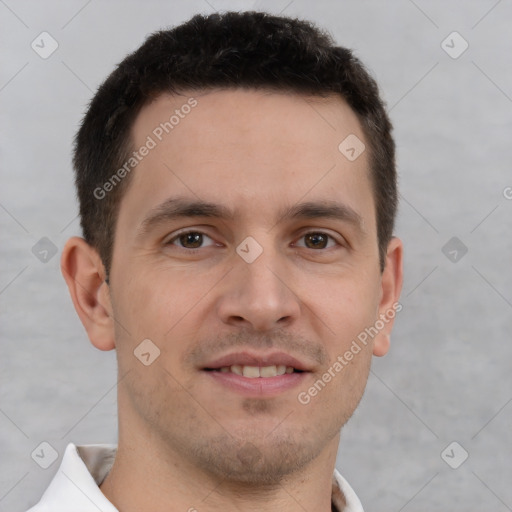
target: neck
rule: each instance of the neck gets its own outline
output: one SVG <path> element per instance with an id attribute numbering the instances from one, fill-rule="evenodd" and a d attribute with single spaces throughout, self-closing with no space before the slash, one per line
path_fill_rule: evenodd
<path id="1" fill-rule="evenodd" d="M 339 435 L 335 437 L 322 453 L 305 467 L 283 478 L 280 482 L 264 485 L 259 484 L 241 483 L 229 478 L 220 479 L 205 468 L 198 468 L 183 458 L 166 443 L 161 442 L 154 433 L 125 430 L 120 428 L 117 454 L 111 470 L 99 489 L 120 512 L 134 512 L 142 510 L 146 512 L 199 512 L 270 511 L 295 512 L 299 509 L 331 512 L 332 477 L 335 464 Z"/>

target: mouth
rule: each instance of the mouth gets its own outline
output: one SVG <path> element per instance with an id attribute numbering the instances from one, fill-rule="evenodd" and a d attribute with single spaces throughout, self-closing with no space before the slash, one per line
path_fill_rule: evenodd
<path id="1" fill-rule="evenodd" d="M 244 396 L 263 397 L 273 397 L 302 383 L 305 377 L 312 372 L 311 366 L 285 353 L 277 353 L 264 355 L 245 352 L 227 355 L 209 363 L 201 369 L 214 382 L 221 386 Z"/>
<path id="2" fill-rule="evenodd" d="M 261 366 L 254 366 L 234 364 L 236 365 L 226 366 L 218 368 L 205 368 L 205 371 L 213 371 L 223 373 L 230 373 L 252 379 L 257 378 L 271 378 L 287 374 L 298 373 L 304 372 L 291 366 L 281 365 L 274 365 L 259 367 Z"/>

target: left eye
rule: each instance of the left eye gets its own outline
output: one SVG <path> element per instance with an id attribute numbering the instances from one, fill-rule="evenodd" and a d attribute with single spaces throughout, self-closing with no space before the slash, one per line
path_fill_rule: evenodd
<path id="1" fill-rule="evenodd" d="M 334 242 L 334 245 L 338 245 L 335 239 L 331 236 L 323 232 L 312 232 L 304 234 L 300 238 L 300 240 L 305 239 L 305 244 L 300 246 L 303 246 L 312 249 L 323 249 L 328 248 L 329 239 Z"/>
<path id="2" fill-rule="evenodd" d="M 166 245 L 176 245 L 175 242 L 179 242 L 181 248 L 188 249 L 196 249 L 202 247 L 205 239 L 212 241 L 209 245 L 213 245 L 214 241 L 210 237 L 205 234 L 201 232 L 195 231 L 190 231 L 188 232 L 183 232 L 170 239 L 166 243 Z"/>

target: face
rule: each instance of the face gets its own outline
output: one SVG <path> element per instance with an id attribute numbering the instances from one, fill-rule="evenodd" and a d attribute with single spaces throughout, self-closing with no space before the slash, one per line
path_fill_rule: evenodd
<path id="1" fill-rule="evenodd" d="M 339 431 L 356 408 L 366 385 L 372 353 L 385 353 L 391 319 L 378 334 L 362 343 L 361 333 L 375 325 L 392 301 L 380 270 L 374 205 L 366 151 L 351 162 L 337 147 L 350 133 L 365 141 L 360 125 L 353 111 L 339 98 L 320 99 L 291 94 L 235 90 L 219 90 L 180 96 L 162 95 L 141 111 L 133 126 L 133 148 L 151 147 L 135 168 L 120 206 L 110 278 L 110 300 L 115 323 L 115 339 L 120 375 L 126 375 L 119 384 L 120 422 L 141 433 L 148 433 L 170 452 L 196 466 L 249 481 L 273 481 L 312 460 L 337 443 Z M 147 340 L 144 350 L 147 366 L 133 354 L 142 341 Z"/>

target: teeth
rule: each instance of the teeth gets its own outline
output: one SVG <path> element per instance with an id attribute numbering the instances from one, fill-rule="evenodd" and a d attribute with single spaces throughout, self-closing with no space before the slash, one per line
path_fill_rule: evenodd
<path id="1" fill-rule="evenodd" d="M 230 369 L 231 369 L 231 372 L 241 376 L 243 375 L 242 368 L 243 370 L 243 367 L 239 365 L 232 365 Z"/>
<path id="2" fill-rule="evenodd" d="M 267 367 L 263 367 L 259 369 L 259 376 L 264 377 L 275 377 L 277 374 L 277 367 L 275 366 L 269 366 Z"/>
<path id="3" fill-rule="evenodd" d="M 260 371 L 259 367 L 247 366 L 243 366 L 242 372 L 244 377 L 252 378 L 256 378 L 260 376 Z"/>
<path id="4" fill-rule="evenodd" d="M 293 367 L 288 367 L 284 365 L 275 365 L 263 367 L 237 365 L 233 365 L 230 367 L 223 367 L 219 369 L 220 372 L 225 373 L 232 373 L 249 378 L 267 377 L 273 377 L 293 373 Z"/>

